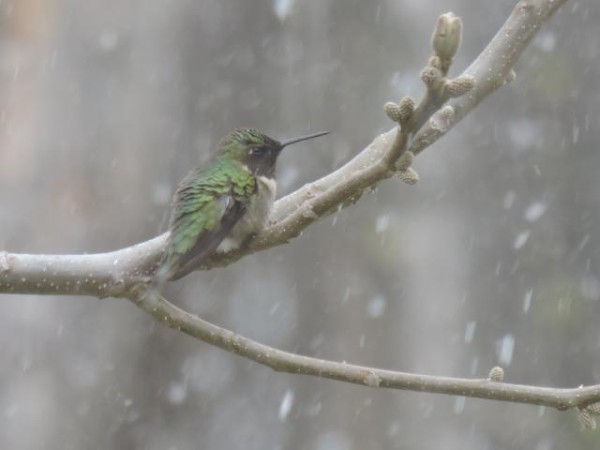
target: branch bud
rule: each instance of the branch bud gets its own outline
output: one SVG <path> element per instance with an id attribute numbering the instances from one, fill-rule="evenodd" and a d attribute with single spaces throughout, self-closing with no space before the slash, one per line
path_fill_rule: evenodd
<path id="1" fill-rule="evenodd" d="M 403 124 L 407 123 L 411 118 L 414 111 L 415 105 L 414 100 L 410 97 L 406 96 L 401 100 L 399 104 L 389 102 L 384 105 L 384 110 L 387 116 L 393 121 L 398 123 Z"/>
<path id="2" fill-rule="evenodd" d="M 440 58 L 436 55 L 434 55 L 430 57 L 428 63 L 429 66 L 434 67 L 441 70 L 442 66 L 442 64 Z"/>
<path id="3" fill-rule="evenodd" d="M 445 86 L 446 92 L 449 96 L 453 98 L 462 96 L 472 90 L 475 85 L 475 81 L 473 77 L 466 75 L 457 78 L 453 80 L 447 82 Z"/>
<path id="4" fill-rule="evenodd" d="M 597 426 L 596 420 L 590 413 L 587 409 L 582 409 L 584 410 L 579 410 L 577 416 L 578 420 L 581 424 L 582 430 L 595 430 Z"/>
<path id="5" fill-rule="evenodd" d="M 450 105 L 446 105 L 429 119 L 429 125 L 431 130 L 435 132 L 438 136 L 447 132 L 451 125 L 452 120 L 454 119 L 455 111 L 454 107 Z"/>
<path id="6" fill-rule="evenodd" d="M 401 114 L 401 109 L 399 105 L 393 102 L 388 102 L 384 105 L 384 109 L 385 113 L 389 119 L 395 122 L 400 122 Z"/>
<path id="7" fill-rule="evenodd" d="M 433 32 L 431 41 L 432 47 L 436 55 L 443 61 L 451 62 L 456 54 L 460 46 L 462 35 L 462 23 L 461 19 L 452 13 L 449 12 L 440 16 Z"/>
<path id="8" fill-rule="evenodd" d="M 444 77 L 442 73 L 438 68 L 431 66 L 427 66 L 422 70 L 421 74 L 421 78 L 423 82 L 429 90 L 437 90 L 442 84 Z"/>
<path id="9" fill-rule="evenodd" d="M 494 366 L 490 371 L 488 377 L 489 380 L 493 382 L 499 382 L 503 381 L 504 377 L 504 370 L 499 366 Z"/>
<path id="10" fill-rule="evenodd" d="M 594 415 L 600 415 L 600 402 L 595 402 L 597 403 L 594 403 L 587 405 L 585 409 L 591 414 Z"/>
<path id="11" fill-rule="evenodd" d="M 410 167 L 405 170 L 401 170 L 397 173 L 401 179 L 401 180 L 410 185 L 413 185 L 417 183 L 420 179 L 420 178 L 418 174 L 413 168 Z"/>
<path id="12" fill-rule="evenodd" d="M 407 96 L 400 101 L 399 105 L 400 123 L 407 123 L 412 117 L 415 107 L 415 102 L 411 97 Z"/>
<path id="13" fill-rule="evenodd" d="M 442 108 L 439 112 L 440 117 L 446 121 L 449 121 L 453 119 L 455 114 L 455 108 L 451 105 L 447 105 Z"/>

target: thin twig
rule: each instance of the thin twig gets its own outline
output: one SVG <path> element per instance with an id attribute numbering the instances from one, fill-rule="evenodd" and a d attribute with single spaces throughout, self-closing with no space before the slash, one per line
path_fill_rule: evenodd
<path id="1" fill-rule="evenodd" d="M 453 395 L 546 406 L 564 410 L 575 408 L 582 408 L 600 401 L 600 385 L 568 389 L 560 389 L 513 384 L 494 381 L 490 378 L 480 379 L 470 379 L 420 375 L 313 358 L 279 350 L 257 342 L 211 323 L 180 309 L 166 300 L 158 292 L 141 285 L 130 293 L 129 298 L 139 307 L 170 327 L 213 345 L 234 353 L 281 372 L 314 376 L 376 388 L 385 388 Z"/>

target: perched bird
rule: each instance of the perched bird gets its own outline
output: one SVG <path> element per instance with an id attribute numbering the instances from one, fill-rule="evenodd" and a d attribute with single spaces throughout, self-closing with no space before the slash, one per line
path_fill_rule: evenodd
<path id="1" fill-rule="evenodd" d="M 221 140 L 216 153 L 207 165 L 194 168 L 180 183 L 175 194 L 169 228 L 170 232 L 163 259 L 155 277 L 157 283 L 177 280 L 198 268 L 213 251 L 228 252 L 245 244 L 264 227 L 276 195 L 275 166 L 282 149 L 289 145 L 328 134 L 321 132 L 280 142 L 254 129 L 237 129 Z"/>

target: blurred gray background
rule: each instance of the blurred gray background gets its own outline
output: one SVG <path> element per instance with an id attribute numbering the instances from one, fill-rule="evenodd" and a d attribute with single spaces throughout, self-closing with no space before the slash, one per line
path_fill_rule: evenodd
<path id="1" fill-rule="evenodd" d="M 352 207 L 317 223 L 288 245 L 251 256 L 230 267 L 191 275 L 167 288 L 169 298 L 183 308 L 261 342 L 311 356 L 434 375 L 485 377 L 492 366 L 502 364 L 509 382 L 564 387 L 600 383 L 600 209 L 599 100 L 600 6 L 594 2 L 571 1 L 544 27 L 518 63 L 516 81 L 488 99 L 454 130 L 415 161 L 422 180 L 414 188 L 390 179 Z M 172 191 L 188 169 L 207 156 L 227 130 L 252 125 L 280 139 L 328 128 L 332 135 L 286 152 L 278 164 L 282 195 L 342 165 L 390 124 L 381 110 L 385 101 L 423 94 L 418 74 L 428 58 L 430 33 L 438 15 L 451 10 L 462 17 L 466 36 L 452 73 L 459 74 L 493 36 L 515 4 L 511 1 L 333 0 L 293 1 L 193 0 L 5 0 L 0 3 L 0 248 L 15 252 L 68 253 L 109 251 L 150 238 L 164 230 Z M 598 446 L 599 433 L 581 433 L 575 415 L 532 406 L 358 387 L 325 380 L 277 373 L 163 327 L 124 300 L 3 295 L 0 299 L 0 447 L 7 449 L 442 449 L 589 449 Z"/>

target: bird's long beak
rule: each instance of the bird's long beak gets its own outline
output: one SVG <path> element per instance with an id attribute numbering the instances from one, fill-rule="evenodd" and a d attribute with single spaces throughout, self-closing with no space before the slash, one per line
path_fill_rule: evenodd
<path id="1" fill-rule="evenodd" d="M 281 142 L 281 149 L 289 145 L 300 142 L 306 140 L 318 137 L 325 135 L 329 133 L 330 132 L 326 131 L 324 132 L 320 132 L 312 134 L 294 138 Z"/>

